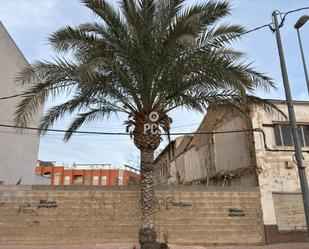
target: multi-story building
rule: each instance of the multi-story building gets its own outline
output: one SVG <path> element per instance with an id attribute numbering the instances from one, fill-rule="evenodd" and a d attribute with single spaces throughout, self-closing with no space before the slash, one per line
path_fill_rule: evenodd
<path id="1" fill-rule="evenodd" d="M 37 176 L 33 173 L 38 155 L 40 136 L 34 131 L 26 131 L 22 134 L 16 133 L 16 129 L 0 126 L 0 184 L 45 184 L 49 182 L 45 179 Z M 17 95 L 25 91 L 27 88 L 18 86 L 14 80 L 20 70 L 29 64 L 1 22 L 0 23 L 0 125 L 13 125 L 14 113 L 17 105 L 21 98 L 16 96 Z M 31 121 L 30 126 L 37 127 L 39 122 L 40 115 L 43 111 L 43 107 L 39 108 L 39 115 Z M 15 96 L 16 97 L 6 98 L 3 97 Z"/>
<path id="2" fill-rule="evenodd" d="M 113 168 L 108 164 L 75 164 L 71 167 L 61 166 L 55 166 L 54 162 L 45 162 L 39 161 L 39 163 L 35 170 L 35 174 L 39 176 L 44 177 L 49 179 L 51 185 L 101 185 L 116 186 L 136 184 L 140 182 L 140 177 L 139 170 L 126 165 L 125 164 L 124 169 Z"/>
<path id="3" fill-rule="evenodd" d="M 275 105 L 287 116 L 282 115 L 277 112 L 271 114 L 256 106 L 252 106 L 248 112 L 246 117 L 241 115 L 230 106 L 213 106 L 209 108 L 205 117 L 197 130 L 197 134 L 190 138 L 184 139 L 178 144 L 174 143 L 168 147 L 179 152 L 166 161 L 168 148 L 155 159 L 155 176 L 158 184 L 174 183 L 181 184 L 202 184 L 208 186 L 229 186 L 250 188 L 251 187 L 259 187 L 261 194 L 261 200 L 266 236 L 266 240 L 279 241 L 296 240 L 304 237 L 305 222 L 297 166 L 295 162 L 295 154 L 289 122 L 286 102 L 281 100 L 269 100 Z M 294 104 L 303 150 L 304 163 L 307 167 L 307 178 L 309 173 L 309 101 L 295 101 Z M 165 165 L 161 162 L 166 160 Z"/>

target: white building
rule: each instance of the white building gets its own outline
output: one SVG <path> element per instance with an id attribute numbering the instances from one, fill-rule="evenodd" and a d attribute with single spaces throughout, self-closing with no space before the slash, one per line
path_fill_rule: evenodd
<path id="1" fill-rule="evenodd" d="M 0 184 L 15 184 L 19 182 L 22 184 L 48 184 L 48 179 L 35 175 L 35 169 L 39 146 L 40 137 L 33 131 L 27 131 L 22 135 L 16 133 L 14 129 L 2 127 L 0 125 Z M 18 87 L 14 80 L 18 71 L 23 67 L 27 65 L 27 61 L 1 22 L 0 23 L 0 98 L 18 94 L 26 90 Z M 0 100 L 0 124 L 9 125 L 13 125 L 13 119 L 16 106 L 20 99 L 21 98 L 11 98 L 4 100 Z M 38 118 L 30 125 L 38 127 Z"/>

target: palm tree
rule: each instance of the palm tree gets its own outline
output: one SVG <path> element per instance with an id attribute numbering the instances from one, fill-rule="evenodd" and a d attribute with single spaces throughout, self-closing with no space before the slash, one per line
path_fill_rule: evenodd
<path id="1" fill-rule="evenodd" d="M 42 119 L 39 129 L 43 133 L 59 119 L 69 113 L 77 113 L 63 139 L 68 140 L 83 124 L 121 112 L 127 114 L 128 118 L 125 122 L 141 155 L 141 226 L 139 232 L 139 240 L 143 249 L 156 246 L 156 235 L 153 224 L 154 193 L 153 188 L 153 163 L 154 151 L 160 144 L 161 136 L 158 131 L 168 132 L 172 121 L 168 114 L 172 110 L 179 107 L 204 112 L 210 104 L 231 104 L 240 111 L 250 103 L 260 104 L 268 110 L 272 108 L 270 104 L 254 96 L 254 91 L 259 88 L 267 91 L 274 88 L 274 83 L 265 75 L 256 71 L 244 61 L 244 54 L 231 48 L 230 44 L 245 32 L 242 26 L 227 24 L 218 24 L 220 20 L 230 14 L 231 8 L 229 2 L 208 2 L 188 7 L 184 6 L 185 0 L 120 0 L 117 8 L 105 0 L 83 0 L 84 4 L 98 16 L 98 22 L 87 23 L 74 27 L 67 26 L 58 30 L 49 37 L 49 42 L 52 48 L 62 55 L 51 62 L 36 62 L 21 71 L 17 78 L 18 83 L 31 86 L 17 107 L 15 119 L 15 126 L 25 127 L 39 108 L 49 96 L 57 96 L 62 93 L 69 93 L 70 100 L 49 109 Z"/>

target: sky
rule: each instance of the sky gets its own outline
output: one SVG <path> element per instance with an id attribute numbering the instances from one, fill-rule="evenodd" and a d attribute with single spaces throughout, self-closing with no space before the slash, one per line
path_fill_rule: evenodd
<path id="1" fill-rule="evenodd" d="M 66 25 L 76 25 L 95 20 L 95 15 L 77 0 L 0 0 L 0 19 L 22 52 L 30 63 L 39 60 L 50 60 L 54 54 L 46 42 L 49 34 Z M 64 142 L 60 135 L 50 134 L 41 138 L 39 154 L 39 159 L 54 161 L 58 164 L 87 163 L 102 163 L 111 164 L 115 167 L 121 167 L 126 164 L 138 167 L 139 153 L 130 138 L 126 136 L 76 135 L 68 142 Z M 253 62 L 254 67 L 260 71 L 265 73 L 275 80 L 278 91 L 269 93 L 257 92 L 260 97 L 285 99 L 275 36 L 267 27 L 249 34 L 233 45 L 237 49 L 247 53 L 247 62 Z M 272 22 L 271 14 L 275 9 L 284 12 L 309 6 L 309 0 L 231 0 L 233 8 L 232 15 L 223 20 L 227 23 L 240 24 L 249 30 Z M 296 32 L 293 27 L 295 22 L 301 15 L 309 14 L 309 10 L 289 14 L 281 31 L 287 65 L 293 98 L 300 100 L 308 100 L 308 96 Z M 205 114 L 190 112 L 181 109 L 172 112 L 171 116 L 173 120 L 172 132 L 190 132 L 195 130 Z M 81 130 L 108 132 L 125 132 L 123 122 L 127 117 L 119 114 L 119 116 L 84 126 Z M 309 23 L 301 29 L 301 33 L 304 45 L 306 59 L 309 64 Z M 67 116 L 56 124 L 54 128 L 65 129 L 70 122 L 71 117 Z M 186 5 L 197 3 L 207 2 L 207 0 L 187 0 Z M 45 109 L 56 104 L 52 100 L 46 103 Z M 166 140 L 161 143 L 160 149 L 167 145 Z"/>

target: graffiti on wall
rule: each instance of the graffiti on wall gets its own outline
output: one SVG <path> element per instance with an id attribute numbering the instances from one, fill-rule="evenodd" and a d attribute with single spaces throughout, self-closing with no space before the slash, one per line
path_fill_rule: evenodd
<path id="1" fill-rule="evenodd" d="M 19 204 L 17 211 L 18 214 L 22 214 L 28 216 L 39 216 L 38 212 L 35 209 L 31 204 L 32 203 L 24 203 L 20 205 Z"/>
<path id="2" fill-rule="evenodd" d="M 108 202 L 104 201 L 104 197 L 96 197 L 93 196 L 89 197 L 83 197 L 80 202 L 79 216 L 81 217 L 85 217 L 93 215 L 96 217 L 102 217 L 104 220 L 104 217 L 111 220 L 115 220 L 116 209 L 116 205 L 115 201 Z"/>
<path id="3" fill-rule="evenodd" d="M 155 205 L 154 212 L 156 213 L 162 210 L 170 210 L 175 209 L 186 210 L 190 210 L 192 209 L 192 205 L 191 203 L 181 202 L 177 202 L 175 201 L 173 196 L 169 196 L 165 198 L 155 198 Z"/>

